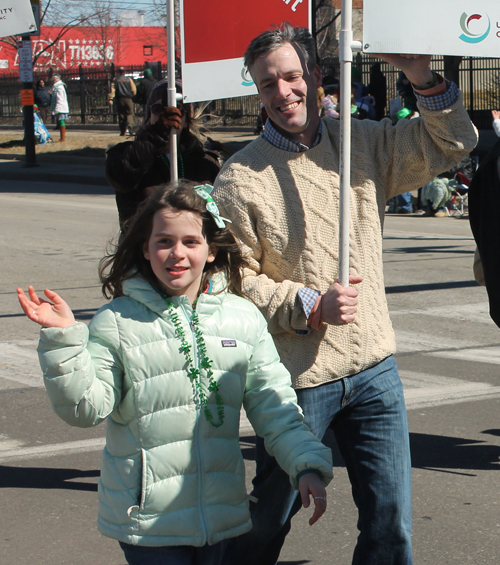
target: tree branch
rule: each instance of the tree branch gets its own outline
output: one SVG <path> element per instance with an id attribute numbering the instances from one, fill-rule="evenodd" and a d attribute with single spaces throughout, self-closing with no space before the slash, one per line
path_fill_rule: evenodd
<path id="1" fill-rule="evenodd" d="M 316 30 L 316 36 L 323 31 L 329 27 L 341 14 L 341 12 L 339 11 L 328 24 L 324 25 L 318 30 Z"/>

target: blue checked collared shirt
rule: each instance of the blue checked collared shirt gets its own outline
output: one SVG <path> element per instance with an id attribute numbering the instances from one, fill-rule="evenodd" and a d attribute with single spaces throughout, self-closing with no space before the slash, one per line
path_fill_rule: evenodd
<path id="1" fill-rule="evenodd" d="M 301 143 L 286 137 L 277 130 L 272 121 L 269 118 L 266 122 L 262 137 L 266 141 L 275 147 L 282 150 L 297 153 L 306 151 L 316 146 L 320 143 L 322 136 L 322 121 L 320 121 L 317 135 L 311 148 Z M 444 93 L 434 96 L 427 96 L 414 92 L 420 104 L 427 109 L 437 111 L 446 109 L 457 101 L 459 94 L 459 89 L 453 82 L 447 81 L 447 89 Z M 297 296 L 307 320 L 309 318 L 313 307 L 319 295 L 321 294 L 319 290 L 307 288 L 302 288 L 298 290 Z M 309 330 L 295 330 L 298 335 L 306 335 L 311 331 Z"/>

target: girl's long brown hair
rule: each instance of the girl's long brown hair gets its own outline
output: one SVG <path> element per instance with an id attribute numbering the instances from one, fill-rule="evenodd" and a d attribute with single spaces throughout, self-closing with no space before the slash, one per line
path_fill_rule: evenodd
<path id="1" fill-rule="evenodd" d="M 151 268 L 150 263 L 144 256 L 144 248 L 151 236 L 154 215 L 161 209 L 170 208 L 180 211 L 189 211 L 199 214 L 202 219 L 202 231 L 209 245 L 218 248 L 214 262 L 206 264 L 199 289 L 205 289 L 208 279 L 218 272 L 223 273 L 227 283 L 225 289 L 241 296 L 241 270 L 247 264 L 242 255 L 239 247 L 228 228 L 218 228 L 212 216 L 206 209 L 206 201 L 192 189 L 200 183 L 182 179 L 176 182 L 153 187 L 151 196 L 143 202 L 134 216 L 125 224 L 123 233 L 117 245 L 111 244 L 115 248 L 103 257 L 99 264 L 99 274 L 103 293 L 106 298 L 123 296 L 123 282 L 138 274 L 157 288 L 159 283 Z"/>

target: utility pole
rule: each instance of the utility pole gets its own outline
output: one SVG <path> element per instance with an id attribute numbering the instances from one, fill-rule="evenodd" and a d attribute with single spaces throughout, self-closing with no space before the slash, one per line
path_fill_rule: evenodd
<path id="1" fill-rule="evenodd" d="M 25 154 L 26 158 L 25 167 L 32 167 L 37 166 L 36 159 L 33 109 L 34 103 L 33 80 L 32 48 L 31 43 L 31 37 L 28 35 L 23 35 L 21 40 L 18 45 L 20 77 L 22 85 L 21 92 L 21 100 L 23 112 L 25 148 Z"/>

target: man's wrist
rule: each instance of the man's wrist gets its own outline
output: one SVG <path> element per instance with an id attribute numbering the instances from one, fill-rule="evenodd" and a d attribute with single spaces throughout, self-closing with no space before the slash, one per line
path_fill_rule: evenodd
<path id="1" fill-rule="evenodd" d="M 412 87 L 416 90 L 422 91 L 423 90 L 427 90 L 433 88 L 437 85 L 439 84 L 439 78 L 438 74 L 434 71 L 431 71 L 431 76 L 428 81 L 426 81 L 423 85 L 412 82 Z"/>
<path id="2" fill-rule="evenodd" d="M 312 329 L 316 330 L 320 328 L 321 322 L 321 295 L 319 295 L 312 309 L 308 319 L 308 326 Z"/>

